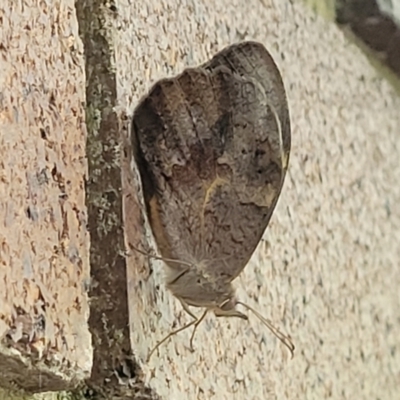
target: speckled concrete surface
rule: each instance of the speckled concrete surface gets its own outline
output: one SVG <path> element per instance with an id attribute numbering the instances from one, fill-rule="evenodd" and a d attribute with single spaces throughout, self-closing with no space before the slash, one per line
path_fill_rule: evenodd
<path id="1" fill-rule="evenodd" d="M 263 42 L 273 55 L 281 71 L 286 88 L 291 112 L 293 146 L 288 176 L 278 205 L 264 239 L 245 271 L 236 281 L 238 297 L 254 307 L 291 335 L 296 345 L 295 357 L 292 361 L 283 347 L 252 315 L 248 322 L 209 318 L 199 327 L 195 340 L 196 352 L 187 350 L 190 331 L 177 335 L 154 356 L 148 364 L 144 361 L 151 347 L 175 326 L 188 320 L 178 303 L 162 286 L 162 262 L 153 262 L 154 274 L 138 286 L 139 265 L 131 265 L 131 300 L 132 342 L 149 384 L 165 399 L 397 399 L 400 379 L 400 310 L 399 238 L 400 221 L 399 154 L 400 100 L 386 81 L 379 77 L 359 50 L 347 41 L 335 26 L 317 17 L 299 1 L 294 4 L 285 0 L 211 1 L 197 0 L 138 2 L 116 1 L 117 15 L 110 19 L 116 28 L 113 36 L 120 107 L 130 113 L 142 94 L 159 78 L 179 72 L 186 66 L 200 64 L 226 45 L 246 38 Z"/>
<path id="2" fill-rule="evenodd" d="M 89 274 L 88 250 L 89 240 L 86 228 L 86 214 L 84 184 L 86 169 L 85 145 L 86 133 L 84 122 L 85 79 L 82 47 L 78 35 L 78 28 L 73 1 L 56 1 L 51 3 L 34 0 L 15 1 L 9 0 L 0 6 L 0 258 L 0 336 L 2 352 L 6 333 L 11 341 L 7 354 L 15 363 L 8 362 L 0 368 L 0 384 L 13 382 L 24 388 L 53 390 L 69 386 L 69 382 L 83 379 L 90 371 L 92 359 L 90 334 L 86 325 L 89 309 L 83 283 Z M 55 366 L 52 373 L 56 381 L 48 381 L 43 369 Z"/>

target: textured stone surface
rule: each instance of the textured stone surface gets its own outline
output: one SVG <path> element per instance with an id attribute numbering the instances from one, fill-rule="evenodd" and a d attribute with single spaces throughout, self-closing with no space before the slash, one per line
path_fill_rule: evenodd
<path id="1" fill-rule="evenodd" d="M 92 234 L 92 263 L 96 267 L 92 290 L 92 329 L 96 349 L 90 387 L 121 386 L 134 398 L 201 399 L 313 399 L 396 398 L 400 368 L 399 310 L 400 252 L 397 239 L 400 226 L 399 151 L 400 101 L 391 87 L 373 69 L 359 50 L 333 25 L 313 15 L 300 1 L 293 4 L 285 0 L 214 1 L 162 0 L 145 3 L 123 0 L 112 3 L 79 2 L 81 31 L 85 41 L 90 140 L 89 223 Z M 151 251 L 147 243 L 149 232 L 138 205 L 136 170 L 130 173 L 129 145 L 125 141 L 122 154 L 123 185 L 121 190 L 119 155 L 121 137 L 127 140 L 126 117 L 155 81 L 206 61 L 222 47 L 246 38 L 260 41 L 269 49 L 281 71 L 288 96 L 292 125 L 292 151 L 287 180 L 266 235 L 243 274 L 235 282 L 237 296 L 290 333 L 297 347 L 294 359 L 289 361 L 286 350 L 252 315 L 249 321 L 209 318 L 197 329 L 194 354 L 188 350 L 190 331 L 177 335 L 146 363 L 147 352 L 171 329 L 189 320 L 178 302 L 164 289 L 162 264 L 131 250 L 127 260 L 129 293 L 125 294 L 125 261 L 123 255 L 122 226 L 128 242 Z M 16 370 L 29 385 L 49 376 L 48 388 L 71 382 L 71 374 L 90 369 L 90 343 L 86 328 L 87 307 L 84 293 L 79 313 L 75 302 L 88 271 L 87 253 L 79 253 L 82 263 L 74 267 L 73 246 L 86 250 L 85 215 L 82 180 L 86 170 L 82 103 L 85 84 L 73 2 L 53 3 L 50 8 L 33 0 L 22 3 L 9 2 L 3 7 L 0 52 L 1 84 L 0 193 L 7 201 L 0 204 L 1 268 L 5 291 L 1 290 L 0 329 L 3 345 L 1 373 L 2 385 Z M 42 370 L 35 357 L 55 342 L 55 354 L 63 361 L 55 369 Z M 41 311 L 46 300 L 46 334 L 31 331 L 43 327 Z M 59 326 L 65 329 L 68 349 L 59 345 Z M 127 295 L 129 296 L 130 339 L 128 335 Z M 124 222 L 119 203 L 124 195 Z M 94 391 L 96 399 L 109 392 Z M 62 369 L 69 356 L 71 369 Z"/>
<path id="2" fill-rule="evenodd" d="M 194 343 L 196 350 L 193 354 L 187 349 L 190 331 L 177 335 L 146 364 L 144 360 L 152 346 L 174 327 L 188 320 L 180 305 L 163 287 L 163 262 L 151 261 L 151 268 L 146 268 L 146 257 L 136 254 L 128 260 L 130 284 L 131 330 L 132 345 L 149 384 L 164 398 L 232 399 L 353 398 L 396 398 L 399 373 L 399 280 L 398 265 L 400 254 L 397 239 L 400 226 L 400 190 L 397 184 L 399 147 L 400 101 L 386 81 L 379 77 L 355 45 L 349 44 L 339 29 L 314 15 L 301 3 L 292 4 L 286 1 L 209 2 L 197 1 L 161 1 L 146 5 L 123 1 L 116 3 L 114 46 L 116 57 L 117 91 L 120 110 L 131 111 L 141 97 L 156 80 L 179 72 L 186 66 L 198 65 L 224 46 L 245 38 L 263 42 L 273 55 L 281 71 L 287 91 L 293 129 L 293 144 L 288 178 L 265 238 L 242 275 L 236 281 L 238 296 L 291 333 L 297 349 L 294 359 L 290 361 L 280 343 L 253 317 L 248 323 L 234 320 L 217 320 L 211 316 L 199 327 Z M 132 205 L 126 209 L 126 225 L 141 221 Z M 128 233 L 140 235 L 140 230 L 133 225 Z"/>
<path id="3" fill-rule="evenodd" d="M 84 178 L 86 174 L 84 108 L 84 75 L 82 51 L 73 1 L 56 1 L 52 5 L 34 0 L 19 2 L 10 0 L 2 4 L 0 12 L 0 197 L 0 380 L 0 386 L 12 384 L 34 391 L 66 388 L 83 379 L 89 373 L 92 361 L 90 336 L 87 326 L 88 310 L 87 296 L 83 283 L 89 277 L 88 244 L 84 190 Z"/>

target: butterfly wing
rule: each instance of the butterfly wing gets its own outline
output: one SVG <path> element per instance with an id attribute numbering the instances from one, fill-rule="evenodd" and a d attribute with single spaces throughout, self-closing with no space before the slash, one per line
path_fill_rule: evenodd
<path id="1" fill-rule="evenodd" d="M 243 77 L 257 81 L 262 87 L 270 103 L 276 110 L 281 125 L 283 142 L 282 147 L 288 158 L 290 152 L 291 140 L 290 120 L 286 95 L 281 75 L 272 57 L 262 44 L 254 41 L 246 41 L 228 47 L 219 52 L 209 61 L 202 66 L 205 69 L 212 71 L 222 66 L 226 67 L 234 73 Z"/>
<path id="2" fill-rule="evenodd" d="M 207 273 L 230 280 L 234 279 L 243 269 L 258 243 L 268 223 L 282 187 L 290 149 L 290 127 L 284 88 L 277 68 L 262 45 L 248 43 L 233 46 L 216 55 L 210 62 L 199 68 L 186 70 L 178 77 L 159 81 L 142 101 L 135 111 L 132 123 L 132 137 L 135 154 L 143 185 L 146 205 L 155 238 L 163 257 L 177 259 L 189 263 L 207 265 Z"/>

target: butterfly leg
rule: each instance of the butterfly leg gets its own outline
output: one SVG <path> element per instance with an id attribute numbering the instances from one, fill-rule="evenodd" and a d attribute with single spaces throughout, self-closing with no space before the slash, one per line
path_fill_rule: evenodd
<path id="1" fill-rule="evenodd" d="M 187 324 L 171 332 L 167 335 L 160 341 L 156 344 L 156 345 L 151 351 L 148 356 L 147 361 L 148 362 L 154 353 L 159 347 L 173 336 L 178 333 L 188 328 L 193 325 L 195 325 L 195 327 L 190 340 L 190 350 L 193 351 L 193 340 L 195 332 L 197 328 L 197 327 L 200 323 L 205 317 L 207 313 L 208 310 L 205 311 L 200 318 L 193 314 L 186 303 L 182 300 L 180 298 L 180 301 L 184 310 L 193 318 L 193 320 Z"/>
<path id="2" fill-rule="evenodd" d="M 156 344 L 156 345 L 151 351 L 148 356 L 147 361 L 148 362 L 153 354 L 162 344 L 168 340 L 173 336 L 178 333 L 186 329 L 195 324 L 198 320 L 197 317 L 196 319 L 185 325 L 171 332 L 160 341 Z"/>
<path id="3" fill-rule="evenodd" d="M 199 324 L 202 322 L 206 315 L 209 310 L 206 309 L 203 313 L 201 317 L 196 320 L 194 324 L 194 328 L 190 339 L 190 349 L 193 353 L 194 350 L 193 345 L 193 341 L 195 333 Z"/>
<path id="4" fill-rule="evenodd" d="M 189 306 L 184 301 L 180 299 L 180 301 L 184 310 L 191 316 L 195 319 L 194 323 L 194 327 L 190 340 L 190 349 L 193 353 L 194 350 L 193 345 L 194 336 L 198 326 L 203 320 L 205 317 L 208 311 L 207 308 L 204 312 L 200 318 L 199 318 L 193 314 L 189 308 Z"/>
<path id="5" fill-rule="evenodd" d="M 196 320 L 199 318 L 194 314 L 192 312 L 189 308 L 188 304 L 181 299 L 179 299 L 180 303 L 181 303 L 182 307 L 184 310 L 186 312 L 193 318 Z"/>

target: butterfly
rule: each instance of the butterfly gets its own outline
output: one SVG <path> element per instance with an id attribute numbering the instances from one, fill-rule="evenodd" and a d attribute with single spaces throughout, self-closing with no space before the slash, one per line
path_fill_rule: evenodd
<path id="1" fill-rule="evenodd" d="M 232 282 L 244 269 L 267 227 L 280 194 L 288 166 L 291 142 L 290 119 L 284 85 L 279 71 L 272 57 L 263 45 L 256 42 L 246 41 L 225 48 L 204 64 L 196 68 L 187 68 L 178 76 L 158 81 L 140 102 L 134 111 L 131 127 L 132 148 L 141 179 L 147 215 L 162 259 L 166 267 L 166 286 L 194 319 L 188 324 L 169 334 L 152 351 L 174 334 L 193 325 L 195 326 L 190 342 L 191 346 L 195 330 L 210 310 L 218 317 L 248 318 L 236 308 L 239 304 L 254 312 L 288 348 L 293 354 L 294 346 L 289 337 L 284 335 L 255 310 L 236 299 Z M 204 312 L 199 319 L 190 311 L 190 306 L 205 308 Z"/>

